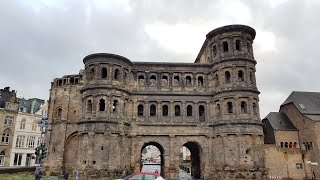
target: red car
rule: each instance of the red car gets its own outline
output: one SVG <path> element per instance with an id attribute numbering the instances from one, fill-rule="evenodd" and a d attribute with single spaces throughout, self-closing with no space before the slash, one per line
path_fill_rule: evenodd
<path id="1" fill-rule="evenodd" d="M 124 180 L 164 180 L 160 175 L 160 174 L 152 172 L 138 172 L 134 173 L 124 178 Z"/>

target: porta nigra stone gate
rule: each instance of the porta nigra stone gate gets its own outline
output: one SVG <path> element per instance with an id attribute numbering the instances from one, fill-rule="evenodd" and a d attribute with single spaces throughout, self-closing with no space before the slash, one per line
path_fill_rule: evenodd
<path id="1" fill-rule="evenodd" d="M 180 148 L 185 146 L 190 150 L 192 162 L 191 174 L 196 178 L 209 179 L 237 178 L 244 179 L 261 179 L 265 174 L 262 124 L 259 115 L 259 92 L 256 87 L 255 70 L 256 62 L 254 58 L 252 46 L 256 34 L 253 28 L 243 25 L 228 25 L 213 30 L 206 35 L 205 41 L 194 63 L 133 62 L 126 58 L 115 54 L 101 53 L 88 55 L 83 59 L 84 69 L 75 75 L 66 75 L 61 78 L 56 78 L 51 84 L 49 106 L 49 118 L 53 120 L 52 127 L 53 131 L 48 136 L 48 155 L 46 165 L 51 172 L 61 174 L 64 169 L 70 172 L 76 169 L 84 176 L 104 176 L 111 177 L 125 170 L 129 173 L 141 170 L 141 157 L 142 151 L 146 146 L 151 145 L 157 146 L 161 153 L 161 174 L 166 179 L 178 179 L 180 160 Z"/>

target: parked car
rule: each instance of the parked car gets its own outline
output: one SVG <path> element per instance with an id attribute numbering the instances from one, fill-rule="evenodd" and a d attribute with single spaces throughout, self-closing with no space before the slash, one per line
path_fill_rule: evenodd
<path id="1" fill-rule="evenodd" d="M 161 176 L 160 174 L 152 172 L 138 172 L 134 173 L 124 178 L 124 180 L 164 180 Z"/>

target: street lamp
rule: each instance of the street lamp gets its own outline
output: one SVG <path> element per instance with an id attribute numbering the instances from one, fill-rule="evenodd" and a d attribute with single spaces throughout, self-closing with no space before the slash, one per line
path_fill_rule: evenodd
<path id="1" fill-rule="evenodd" d="M 307 161 L 307 164 L 310 164 L 312 176 L 312 180 L 316 180 L 317 179 L 315 173 L 313 172 L 313 168 L 311 167 L 316 166 L 318 166 L 318 162 Z"/>

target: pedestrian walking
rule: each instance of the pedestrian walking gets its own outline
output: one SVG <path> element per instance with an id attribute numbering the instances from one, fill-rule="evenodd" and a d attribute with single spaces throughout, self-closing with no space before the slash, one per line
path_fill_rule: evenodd
<path id="1" fill-rule="evenodd" d="M 68 179 L 69 175 L 67 171 L 65 171 L 64 175 L 64 179 Z"/>
<path id="2" fill-rule="evenodd" d="M 76 180 L 79 180 L 79 171 L 77 170 L 75 170 L 75 176 Z"/>

